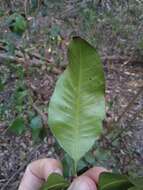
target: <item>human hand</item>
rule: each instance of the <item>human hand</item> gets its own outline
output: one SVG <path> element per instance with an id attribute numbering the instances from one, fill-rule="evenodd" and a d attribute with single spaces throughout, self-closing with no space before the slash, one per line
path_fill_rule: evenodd
<path id="1" fill-rule="evenodd" d="M 22 180 L 18 190 L 38 190 L 47 179 L 50 174 L 53 173 L 57 173 L 62 175 L 62 166 L 60 162 L 54 159 L 49 159 L 44 158 L 46 159 L 42 159 L 35 161 L 28 165 Z M 97 190 L 98 180 L 99 182 L 99 177 L 102 172 L 107 171 L 105 168 L 99 167 L 93 167 L 83 174 L 75 179 L 72 183 L 68 190 Z"/>

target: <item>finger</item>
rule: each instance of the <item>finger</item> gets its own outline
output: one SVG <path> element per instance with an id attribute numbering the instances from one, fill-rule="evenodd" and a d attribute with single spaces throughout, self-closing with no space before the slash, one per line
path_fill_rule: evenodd
<path id="1" fill-rule="evenodd" d="M 69 190 L 97 190 L 96 183 L 95 185 L 94 181 L 87 176 L 81 176 L 76 179 L 74 181 L 68 189 Z"/>
<path id="2" fill-rule="evenodd" d="M 93 180 L 97 185 L 98 183 L 100 174 L 104 172 L 108 172 L 106 171 L 110 172 L 108 170 L 102 167 L 94 167 L 88 170 L 88 171 L 83 174 L 83 176 L 87 176 Z"/>
<path id="3" fill-rule="evenodd" d="M 19 190 L 38 190 L 41 186 L 45 179 L 46 181 L 48 177 L 51 173 L 57 173 L 62 174 L 62 166 L 60 162 L 54 159 L 41 159 L 36 161 L 35 161 L 28 165 L 28 166 L 24 175 L 21 183 L 19 187 Z"/>

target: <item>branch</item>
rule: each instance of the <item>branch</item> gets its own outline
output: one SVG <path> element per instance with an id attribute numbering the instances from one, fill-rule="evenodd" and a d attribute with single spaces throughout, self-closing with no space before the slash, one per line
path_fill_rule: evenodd
<path id="1" fill-rule="evenodd" d="M 138 111 L 137 111 L 133 117 L 131 121 L 129 121 L 128 126 L 126 128 L 122 129 L 120 129 L 120 130 L 116 136 L 112 139 L 111 138 L 111 142 L 113 142 L 119 138 L 123 133 L 124 131 L 125 133 L 128 129 L 129 131 L 129 129 L 131 125 L 134 121 L 143 111 L 143 109 L 142 109 Z"/>
<path id="2" fill-rule="evenodd" d="M 129 110 L 132 106 L 136 100 L 143 91 L 143 86 L 142 86 L 137 93 L 129 103 L 127 106 L 118 118 L 116 122 L 116 123 L 120 123 L 119 122 L 122 118 Z"/>

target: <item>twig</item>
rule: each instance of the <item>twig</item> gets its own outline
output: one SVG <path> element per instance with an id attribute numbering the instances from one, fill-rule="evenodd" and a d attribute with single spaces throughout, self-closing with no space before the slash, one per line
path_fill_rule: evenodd
<path id="1" fill-rule="evenodd" d="M 47 127 L 47 123 L 48 119 L 46 115 L 34 104 L 33 103 L 33 107 L 36 112 L 41 116 L 44 126 Z"/>
<path id="2" fill-rule="evenodd" d="M 118 118 L 116 122 L 116 123 L 120 123 L 119 122 L 122 118 L 128 111 L 132 106 L 133 105 L 135 101 L 143 91 L 143 86 L 142 86 L 137 93 L 129 103 L 127 106 Z"/>
<path id="3" fill-rule="evenodd" d="M 129 121 L 128 126 L 124 129 L 120 129 L 120 130 L 116 136 L 113 137 L 115 138 L 111 139 L 111 142 L 113 142 L 119 138 L 125 131 L 129 130 L 130 127 L 133 122 L 137 117 L 140 113 L 142 113 L 143 110 L 142 109 L 137 112 L 136 113 L 132 119 L 133 120 Z"/>
<path id="4" fill-rule="evenodd" d="M 46 58 L 39 55 L 40 54 L 32 53 L 28 52 L 24 50 L 23 52 L 28 54 L 32 59 L 33 57 L 39 60 L 40 60 L 44 61 L 48 63 L 53 63 L 48 59 Z"/>
<path id="5" fill-rule="evenodd" d="M 24 3 L 24 9 L 26 17 L 27 17 L 27 0 L 25 0 Z"/>
<path id="6" fill-rule="evenodd" d="M 134 50 L 130 57 L 126 62 L 127 65 L 129 62 L 131 62 L 131 60 L 135 57 L 136 53 L 137 48 L 138 50 L 138 45 L 140 41 L 140 39 L 136 39 L 138 43 L 136 43 L 136 47 L 135 45 Z M 136 31 L 137 31 L 136 35 L 137 37 L 141 35 L 139 34 L 143 32 L 142 31 L 143 24 L 141 21 L 141 23 L 137 29 Z M 138 61 L 141 62 L 141 61 L 142 60 Z"/>
<path id="7" fill-rule="evenodd" d="M 13 56 L 9 56 L 9 55 L 2 53 L 4 54 L 0 54 L 0 64 L 2 64 L 6 62 L 12 62 L 19 63 L 23 63 L 21 64 L 25 63 L 24 59 L 22 58 L 18 58 Z"/>
<path id="8" fill-rule="evenodd" d="M 137 63 L 141 63 L 142 65 L 143 61 L 141 59 L 133 58 L 135 57 L 125 56 L 121 56 L 115 55 L 111 56 L 105 55 L 107 56 L 101 56 L 102 61 L 104 62 L 109 61 L 114 62 L 118 61 L 119 62 L 124 62 L 125 64 L 132 63 L 132 64 Z"/>
<path id="9" fill-rule="evenodd" d="M 135 101 L 139 96 L 142 92 L 143 91 L 143 87 L 141 87 L 137 94 L 136 94 L 124 110 L 118 118 L 117 121 L 115 121 L 113 125 L 115 125 L 116 126 L 120 121 L 124 115 L 125 114 L 127 113 L 130 108 L 131 108 Z M 111 139 L 111 142 L 113 142 L 117 139 L 118 139 L 121 134 L 129 129 L 129 127 L 127 127 L 127 128 L 123 130 L 123 129 L 120 130 L 116 136 L 113 136 L 115 137 Z M 134 116 L 130 122 L 130 124 L 134 121 L 137 116 L 142 112 L 142 109 L 138 111 Z"/>

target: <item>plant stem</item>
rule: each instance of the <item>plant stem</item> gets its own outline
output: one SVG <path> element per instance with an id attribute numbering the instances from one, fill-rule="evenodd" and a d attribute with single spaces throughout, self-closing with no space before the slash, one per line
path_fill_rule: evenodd
<path id="1" fill-rule="evenodd" d="M 77 177 L 77 161 L 74 161 L 74 177 Z"/>

